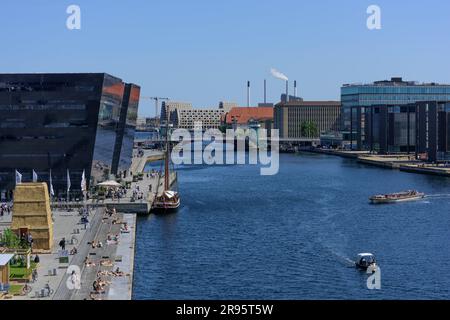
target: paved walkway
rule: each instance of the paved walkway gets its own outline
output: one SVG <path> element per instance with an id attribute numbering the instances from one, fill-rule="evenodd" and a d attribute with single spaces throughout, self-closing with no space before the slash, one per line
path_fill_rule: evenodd
<path id="1" fill-rule="evenodd" d="M 124 214 L 123 219 L 130 227 L 131 233 L 126 234 L 122 234 L 120 241 L 117 248 L 116 257 L 115 268 L 119 267 L 121 271 L 125 273 L 125 276 L 112 278 L 107 297 L 108 300 L 131 300 L 132 296 L 133 271 L 134 267 L 135 242 L 136 222 L 136 215 L 132 214 Z"/>
<path id="2" fill-rule="evenodd" d="M 36 291 L 38 295 L 47 283 L 52 290 L 56 291 L 66 273 L 68 264 L 60 264 L 58 258 L 59 242 L 64 236 L 66 239 L 66 250 L 70 250 L 85 237 L 86 233 L 92 232 L 92 225 L 85 230 L 83 229 L 83 225 L 79 224 L 80 217 L 77 211 L 73 211 L 69 212 L 65 211 L 53 211 L 54 221 L 53 227 L 54 237 L 54 244 L 51 254 L 39 254 L 40 262 L 37 269 L 38 273 L 38 278 L 35 283 L 31 283 L 32 291 L 26 296 L 18 296 L 13 298 L 18 300 L 35 299 L 41 299 L 48 300 L 54 298 L 55 292 L 49 296 L 36 298 Z M 77 256 L 69 256 L 69 264 L 72 264 Z M 48 270 L 56 270 L 56 275 L 50 275 Z M 73 234 L 73 229 L 79 229 L 80 234 Z M 69 244 L 73 235 L 74 239 L 74 244 Z"/>
<path id="3" fill-rule="evenodd" d="M 110 286 L 114 285 L 113 290 L 112 299 L 116 296 L 113 292 L 120 291 L 117 295 L 117 299 L 131 299 L 132 282 L 127 280 L 132 278 L 134 258 L 134 245 L 135 215 L 131 218 L 125 214 L 126 221 L 123 214 L 117 213 L 116 217 L 110 217 L 104 214 L 104 210 L 99 209 L 92 224 L 91 232 L 86 234 L 79 246 L 79 252 L 70 264 L 78 266 L 81 272 L 81 288 L 71 290 L 66 284 L 68 280 L 70 284 L 70 275 L 66 274 L 61 282 L 54 299 L 63 300 L 82 300 L 91 299 L 100 300 L 109 299 Z M 102 293 L 95 294 L 93 290 L 93 283 L 100 278 L 107 283 Z M 113 224 L 112 219 L 119 218 L 123 222 L 132 223 L 132 225 L 128 225 L 130 233 L 122 233 L 121 228 L 124 224 Z M 108 235 L 117 235 L 119 239 L 119 243 L 109 244 L 107 242 Z M 91 244 L 94 240 L 98 242 L 102 242 L 103 246 L 99 248 L 92 248 Z M 117 276 L 112 275 L 112 271 L 116 271 L 117 267 L 125 274 L 122 276 Z M 91 266 L 85 265 L 84 261 L 86 257 L 95 264 Z"/>

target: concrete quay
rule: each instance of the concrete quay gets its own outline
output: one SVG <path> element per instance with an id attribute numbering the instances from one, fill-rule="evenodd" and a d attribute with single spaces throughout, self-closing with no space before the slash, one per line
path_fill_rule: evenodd
<path id="1" fill-rule="evenodd" d="M 135 155 L 132 160 L 132 163 L 130 167 L 130 171 L 132 174 L 139 173 L 143 172 L 147 163 L 150 162 L 161 160 L 163 160 L 165 156 L 163 151 L 156 150 L 143 150 L 144 153 L 143 156 L 137 156 Z M 136 153 L 136 150 L 133 152 Z"/>
<path id="2" fill-rule="evenodd" d="M 417 164 L 404 164 L 399 167 L 400 171 L 408 172 L 411 173 L 424 174 L 442 176 L 446 177 L 450 177 L 450 165 L 448 166 L 439 165 Z"/>
<path id="3" fill-rule="evenodd" d="M 341 150 L 324 149 L 310 148 L 312 149 L 308 149 L 302 150 L 302 151 L 314 153 L 330 155 L 339 156 L 345 158 L 358 159 L 359 156 L 363 155 L 367 155 L 370 153 L 366 151 Z"/>
<path id="4" fill-rule="evenodd" d="M 409 164 L 416 164 L 421 162 L 415 160 L 413 155 L 362 155 L 357 158 L 359 163 L 361 163 L 380 167 L 394 169 L 399 169 L 402 165 Z"/>
<path id="5" fill-rule="evenodd" d="M 305 150 L 305 151 L 314 153 L 331 155 L 354 159 L 363 164 L 385 168 L 398 170 L 411 173 L 433 175 L 437 176 L 450 177 L 450 164 L 431 164 L 421 161 L 415 159 L 414 155 L 401 154 L 393 155 L 381 155 L 371 154 L 367 151 L 349 151 L 339 150 L 317 149 Z"/>
<path id="6" fill-rule="evenodd" d="M 86 206 L 94 210 L 99 207 L 110 207 L 114 206 L 118 212 L 138 214 L 148 214 L 150 211 L 156 194 L 161 195 L 163 188 L 164 175 L 160 176 L 157 174 L 153 177 L 144 174 L 143 179 L 136 182 L 132 182 L 131 188 L 127 192 L 125 196 L 119 199 L 114 199 L 109 198 L 104 200 L 90 199 L 86 201 Z M 84 206 L 84 204 L 81 200 L 76 202 L 55 202 L 51 204 L 53 210 L 64 209 L 68 207 L 75 208 L 80 208 Z M 138 187 L 144 194 L 144 198 L 138 200 L 132 199 L 132 191 Z M 176 182 L 177 178 L 176 172 L 170 172 L 170 184 L 172 185 Z"/>

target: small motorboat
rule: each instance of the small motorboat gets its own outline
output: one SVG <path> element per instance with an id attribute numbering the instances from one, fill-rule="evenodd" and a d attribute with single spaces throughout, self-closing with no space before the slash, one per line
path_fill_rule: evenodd
<path id="1" fill-rule="evenodd" d="M 381 204 L 392 203 L 408 201 L 418 200 L 424 198 L 425 194 L 417 191 L 415 190 L 410 190 L 402 192 L 389 194 L 380 195 L 376 195 L 369 198 L 372 204 Z"/>
<path id="2" fill-rule="evenodd" d="M 370 253 L 361 253 L 357 255 L 355 262 L 356 267 L 360 269 L 366 270 L 370 268 L 373 270 L 375 270 L 377 266 L 376 264 L 376 260 L 374 255 Z"/>

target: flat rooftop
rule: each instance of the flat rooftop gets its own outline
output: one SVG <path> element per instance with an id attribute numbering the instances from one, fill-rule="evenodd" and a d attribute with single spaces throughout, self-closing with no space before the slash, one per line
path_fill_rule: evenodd
<path id="1" fill-rule="evenodd" d="M 341 87 L 360 86 L 450 86 L 450 84 L 441 84 L 433 82 L 429 83 L 422 83 L 415 81 L 407 81 L 402 79 L 404 78 L 400 77 L 393 77 L 389 80 L 384 80 L 376 81 L 372 83 L 359 83 L 345 84 Z"/>

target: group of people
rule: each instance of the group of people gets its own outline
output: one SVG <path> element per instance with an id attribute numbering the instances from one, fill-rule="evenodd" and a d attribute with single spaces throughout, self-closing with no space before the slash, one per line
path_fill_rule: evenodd
<path id="1" fill-rule="evenodd" d="M 119 267 L 118 266 L 115 270 L 111 271 L 103 270 L 105 271 L 100 271 L 97 273 L 97 277 L 106 276 L 120 277 L 124 276 L 128 276 L 130 274 L 124 273 L 126 272 L 121 271 Z"/>
<path id="2" fill-rule="evenodd" d="M 26 233 L 22 233 L 20 239 L 20 240 L 22 244 L 26 244 L 29 248 L 33 248 L 33 241 L 34 241 L 32 236 L 30 232 Z"/>
<path id="3" fill-rule="evenodd" d="M 108 188 L 107 192 L 106 193 L 106 198 L 110 198 L 114 201 L 115 200 L 120 201 L 120 199 L 125 197 L 126 195 L 126 190 L 124 187 L 121 187 L 117 188 Z"/>
<path id="4" fill-rule="evenodd" d="M 95 261 L 86 256 L 84 260 L 84 264 L 86 268 L 94 267 L 99 268 L 95 280 L 92 284 L 92 290 L 87 298 L 93 300 L 102 300 L 103 294 L 107 292 L 107 288 L 111 283 L 109 277 L 121 277 L 129 275 L 122 271 L 118 267 L 114 267 L 114 262 L 110 259 L 104 258 Z M 106 224 L 108 220 L 111 221 L 112 225 L 120 225 L 120 232 L 130 232 L 128 224 L 122 220 L 115 207 L 111 206 L 106 208 L 103 214 L 102 222 Z M 119 244 L 120 234 L 110 232 L 106 236 L 105 241 L 95 240 L 88 242 L 92 249 L 102 248 L 104 243 L 107 245 Z M 108 270 L 104 268 L 114 268 Z"/>
<path id="5" fill-rule="evenodd" d="M 134 190 L 133 188 L 132 195 L 132 199 L 139 200 L 143 200 L 144 198 L 144 193 L 140 190 L 139 186 L 136 186 Z"/>
<path id="6" fill-rule="evenodd" d="M 108 245 L 117 244 L 118 244 L 119 240 L 119 235 L 114 235 L 108 234 L 107 237 L 106 242 Z"/>
<path id="7" fill-rule="evenodd" d="M 159 175 L 161 175 L 161 172 L 154 169 L 151 170 L 151 171 L 147 173 L 147 178 L 152 177 L 150 178 L 154 178 L 158 176 Z"/>
<path id="8" fill-rule="evenodd" d="M 0 216 L 3 217 L 5 215 L 9 215 L 11 213 L 12 209 L 12 205 L 6 203 L 2 203 L 0 206 Z"/>
<path id="9" fill-rule="evenodd" d="M 90 244 L 92 249 L 101 248 L 103 247 L 103 243 L 100 241 L 94 240 L 91 242 L 87 244 Z"/>

